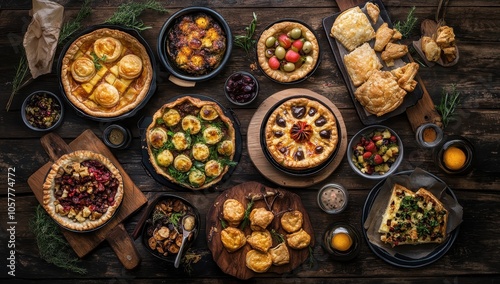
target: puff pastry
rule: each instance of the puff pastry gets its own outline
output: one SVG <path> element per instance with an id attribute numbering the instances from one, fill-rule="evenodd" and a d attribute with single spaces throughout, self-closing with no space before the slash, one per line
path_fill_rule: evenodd
<path id="1" fill-rule="evenodd" d="M 109 108 L 113 107 L 118 103 L 120 99 L 120 95 L 118 90 L 112 85 L 107 83 L 100 83 L 102 84 L 98 85 L 93 94 L 94 100 L 101 106 L 105 108 Z"/>
<path id="2" fill-rule="evenodd" d="M 367 2 L 365 5 L 365 8 L 367 13 L 370 18 L 372 23 L 375 24 L 378 20 L 380 13 L 380 9 L 377 4 L 371 2 Z"/>
<path id="3" fill-rule="evenodd" d="M 395 30 L 388 27 L 388 24 L 384 22 L 377 30 L 376 33 L 374 48 L 373 49 L 378 52 L 380 52 L 384 50 L 387 44 L 391 41 L 393 36 L 395 32 Z"/>
<path id="4" fill-rule="evenodd" d="M 264 208 L 260 207 L 261 208 L 256 208 L 252 210 L 249 216 L 251 229 L 255 231 L 255 230 L 259 231 L 260 230 L 265 230 L 269 224 L 273 221 L 274 217 L 274 214 L 270 211 Z"/>
<path id="5" fill-rule="evenodd" d="M 432 38 L 427 36 L 423 36 L 421 39 L 421 48 L 425 56 L 428 61 L 435 62 L 439 60 L 441 51 L 440 47 L 437 44 Z"/>
<path id="6" fill-rule="evenodd" d="M 221 240 L 223 245 L 227 250 L 229 252 L 234 252 L 238 250 L 243 247 L 246 243 L 247 242 L 246 238 L 244 234 L 240 229 L 232 227 L 227 227 L 221 231 Z"/>
<path id="7" fill-rule="evenodd" d="M 367 17 L 360 8 L 356 6 L 341 13 L 335 20 L 331 30 L 330 35 L 338 40 L 348 51 L 352 51 L 360 45 L 374 38 L 375 36 L 375 32 Z"/>
<path id="8" fill-rule="evenodd" d="M 359 86 L 368 79 L 373 71 L 381 69 L 383 67 L 380 61 L 375 52 L 367 42 L 363 44 L 350 53 L 344 56 L 344 63 L 348 73 L 354 86 Z"/>
<path id="9" fill-rule="evenodd" d="M 238 200 L 234 199 L 228 199 L 224 202 L 223 209 L 223 218 L 228 222 L 230 226 L 234 226 L 234 227 L 238 226 L 241 221 L 243 220 L 245 212 L 245 208 L 244 207 Z"/>
<path id="10" fill-rule="evenodd" d="M 261 252 L 257 250 L 251 250 L 247 252 L 245 260 L 246 260 L 246 266 L 253 271 L 257 273 L 263 273 L 265 272 L 271 267 L 272 263 L 272 258 L 269 252 Z"/>
<path id="11" fill-rule="evenodd" d="M 402 102 L 407 92 L 401 88 L 399 86 L 391 72 L 387 71 L 378 71 L 373 72 L 369 79 L 355 91 L 355 97 L 365 108 L 369 112 L 378 116 L 381 116 L 397 108 Z"/>
<path id="12" fill-rule="evenodd" d="M 291 233 L 295 232 L 302 228 L 303 220 L 303 215 L 300 211 L 296 210 L 293 211 L 284 213 L 280 220 L 282 228 L 286 231 L 286 232 Z"/>
<path id="13" fill-rule="evenodd" d="M 71 66 L 71 74 L 75 81 L 82 83 L 85 82 L 89 81 L 95 75 L 96 71 L 94 63 L 90 58 L 85 57 L 81 57 L 77 59 L 76 59 Z"/>
<path id="14" fill-rule="evenodd" d="M 272 245 L 272 240 L 271 233 L 267 230 L 263 230 L 265 231 L 253 231 L 250 236 L 247 236 L 247 241 L 251 246 L 253 249 L 258 250 L 262 252 L 267 252 Z"/>
<path id="15" fill-rule="evenodd" d="M 419 65 L 414 62 L 410 62 L 412 63 L 408 63 L 401 67 L 392 70 L 391 73 L 396 77 L 398 85 L 403 89 L 408 92 L 412 92 L 415 88 L 417 84 L 417 81 L 413 79 L 416 75 L 419 69 Z"/>
<path id="16" fill-rule="evenodd" d="M 305 230 L 301 229 L 295 233 L 289 234 L 286 237 L 287 244 L 290 248 L 297 249 L 301 249 L 305 248 L 310 245 L 311 237 Z"/>
<path id="17" fill-rule="evenodd" d="M 119 62 L 118 67 L 119 75 L 124 78 L 129 79 L 133 79 L 137 77 L 141 74 L 142 70 L 142 62 L 141 58 L 136 55 L 132 54 L 128 54 L 123 57 Z"/>
<path id="18" fill-rule="evenodd" d="M 116 60 L 121 56 L 122 50 L 122 43 L 117 39 L 113 37 L 105 37 L 96 40 L 94 44 L 94 52 L 98 58 L 105 62 L 112 62 Z"/>
<path id="19" fill-rule="evenodd" d="M 269 252 L 271 256 L 273 265 L 279 266 L 282 265 L 289 263 L 290 259 L 290 254 L 288 248 L 284 242 L 283 242 L 274 247 L 269 249 Z"/>
<path id="20" fill-rule="evenodd" d="M 408 53 L 408 47 L 407 45 L 394 43 L 389 42 L 386 46 L 385 50 L 384 50 L 381 55 L 382 61 L 383 59 L 387 66 L 394 66 L 394 59 L 398 59 L 402 57 Z"/>

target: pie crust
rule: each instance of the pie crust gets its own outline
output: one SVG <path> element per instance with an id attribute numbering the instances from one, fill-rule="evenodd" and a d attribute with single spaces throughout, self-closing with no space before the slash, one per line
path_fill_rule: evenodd
<path id="1" fill-rule="evenodd" d="M 257 43 L 257 55 L 259 64 L 262 69 L 268 76 L 277 81 L 285 83 L 296 81 L 301 79 L 308 75 L 315 67 L 319 59 L 319 55 L 320 47 L 315 35 L 311 30 L 304 25 L 297 22 L 286 21 L 280 22 L 273 25 L 262 33 Z M 299 28 L 302 32 L 302 37 L 312 43 L 312 50 L 307 55 L 312 57 L 311 62 L 305 63 L 291 72 L 287 72 L 279 69 L 275 70 L 270 67 L 266 55 L 266 42 L 267 38 L 273 36 L 277 38 L 280 34 L 287 34 L 295 28 Z"/>
<path id="2" fill-rule="evenodd" d="M 113 165 L 109 159 L 102 155 L 91 151 L 80 150 L 61 156 L 52 166 L 43 185 L 43 206 L 49 215 L 63 227 L 75 231 L 87 231 L 95 229 L 105 224 L 116 212 L 122 201 L 124 193 L 122 176 L 117 168 Z"/>
<path id="3" fill-rule="evenodd" d="M 295 170 L 301 170 L 310 169 L 321 165 L 330 158 L 337 146 L 338 140 L 338 134 L 335 116 L 328 108 L 316 100 L 304 97 L 298 97 L 287 100 L 275 108 L 269 117 L 265 126 L 265 146 L 273 159 L 279 164 L 288 169 Z"/>
<path id="4" fill-rule="evenodd" d="M 187 188 L 198 190 L 210 187 L 220 181 L 229 168 L 228 162 L 233 160 L 236 148 L 235 131 L 232 121 L 226 116 L 221 108 L 215 101 L 203 101 L 197 98 L 186 96 L 164 105 L 153 115 L 152 122 L 146 130 L 146 139 L 150 161 L 157 173 L 172 182 Z M 193 157 L 205 156 L 202 153 L 196 153 L 192 151 L 204 151 L 200 144 L 204 144 L 210 149 L 210 156 L 206 159 L 198 160 Z M 203 118 L 201 110 L 210 106 L 210 111 L 215 111 L 218 115 L 211 115 L 208 120 Z M 168 151 L 175 160 L 171 163 L 165 163 L 158 158 Z M 162 139 L 158 142 L 158 132 L 163 135 Z M 228 150 L 227 144 L 233 145 Z M 175 115 L 176 119 L 172 119 L 173 112 Z M 190 174 L 196 170 L 196 174 Z M 201 175 L 205 176 L 204 180 Z"/>
<path id="5" fill-rule="evenodd" d="M 133 36 L 123 31 L 106 28 L 102 28 L 81 36 L 72 43 L 67 50 L 62 60 L 61 73 L 61 79 L 65 94 L 71 103 L 86 114 L 96 117 L 115 117 L 126 113 L 132 110 L 143 101 L 149 91 L 153 76 L 153 70 L 150 58 L 144 46 Z M 109 103 L 110 98 L 100 99 L 102 95 L 99 86 L 106 84 L 106 94 L 112 94 L 111 103 Z"/>

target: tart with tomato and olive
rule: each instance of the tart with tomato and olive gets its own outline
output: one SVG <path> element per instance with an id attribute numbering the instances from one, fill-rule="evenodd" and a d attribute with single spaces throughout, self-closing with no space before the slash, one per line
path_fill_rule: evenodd
<path id="1" fill-rule="evenodd" d="M 338 132 L 336 119 L 331 110 L 319 102 L 313 99 L 302 97 L 287 100 L 276 107 L 269 117 L 265 126 L 265 146 L 271 156 L 277 163 L 290 170 L 304 170 L 313 168 L 319 166 L 328 160 L 334 152 L 338 143 Z"/>
<path id="2" fill-rule="evenodd" d="M 81 150 L 61 156 L 52 166 L 43 185 L 43 206 L 50 216 L 63 227 L 75 231 L 87 231 L 95 229 L 105 224 L 116 212 L 122 201 L 124 193 L 122 176 L 119 171 L 107 157 L 91 151 Z"/>
<path id="3" fill-rule="evenodd" d="M 297 22 L 287 21 L 274 24 L 262 33 L 257 43 L 257 54 L 259 65 L 265 73 L 271 78 L 277 81 L 285 83 L 293 82 L 303 78 L 313 71 L 319 59 L 319 45 L 315 35 L 309 28 L 304 25 Z"/>
<path id="4" fill-rule="evenodd" d="M 236 164 L 233 160 L 235 153 L 235 131 L 232 121 L 226 116 L 221 108 L 215 101 L 203 101 L 197 98 L 186 96 L 164 105 L 153 115 L 152 121 L 146 130 L 146 139 L 150 161 L 156 172 L 170 181 L 184 187 L 196 190 L 207 188 L 219 182 L 230 167 Z"/>

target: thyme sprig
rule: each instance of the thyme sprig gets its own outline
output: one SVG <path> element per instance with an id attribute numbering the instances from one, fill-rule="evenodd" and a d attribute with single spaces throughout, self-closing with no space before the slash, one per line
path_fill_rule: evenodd
<path id="1" fill-rule="evenodd" d="M 58 45 L 62 45 L 63 44 L 76 32 L 82 28 L 82 23 L 84 19 L 88 17 L 91 13 L 92 9 L 90 5 L 91 4 L 91 0 L 85 0 L 83 4 L 76 17 L 63 25 L 60 32 L 58 41 Z"/>
<path id="2" fill-rule="evenodd" d="M 456 86 L 457 85 L 453 84 L 448 88 L 443 87 L 441 95 L 441 99 L 439 105 L 436 105 L 436 110 L 440 113 L 444 127 L 446 127 L 453 118 L 456 108 L 460 103 L 460 92 L 456 90 Z"/>
<path id="3" fill-rule="evenodd" d="M 415 27 L 417 23 L 418 19 L 414 14 L 416 8 L 413 6 L 410 10 L 405 21 L 402 22 L 400 21 L 395 22 L 394 27 L 396 29 L 400 32 L 401 32 L 403 39 L 408 38 L 411 33 Z"/>
<path id="4" fill-rule="evenodd" d="M 254 11 L 253 14 L 253 18 L 249 26 L 245 28 L 246 34 L 242 35 L 236 35 L 234 38 L 234 44 L 238 47 L 244 49 L 248 56 L 252 47 L 255 45 L 256 41 L 253 37 L 257 24 L 257 16 Z"/>
<path id="5" fill-rule="evenodd" d="M 42 207 L 38 205 L 35 210 L 35 214 L 30 221 L 29 225 L 35 236 L 39 252 L 41 258 L 48 262 L 66 270 L 74 272 L 82 275 L 87 273 L 87 270 L 78 266 L 80 261 L 62 235 L 57 225 L 48 215 Z"/>
<path id="6" fill-rule="evenodd" d="M 104 23 L 111 24 L 116 24 L 121 25 L 141 31 L 152 28 L 151 26 L 147 26 L 138 18 L 143 11 L 147 9 L 157 11 L 163 13 L 168 11 L 157 1 L 149 0 L 143 3 L 131 2 L 125 3 L 119 6 L 117 11 L 109 18 Z"/>

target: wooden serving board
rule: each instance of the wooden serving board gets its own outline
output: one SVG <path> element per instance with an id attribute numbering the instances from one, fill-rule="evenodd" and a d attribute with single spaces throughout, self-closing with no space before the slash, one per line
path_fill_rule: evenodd
<path id="1" fill-rule="evenodd" d="M 274 229 L 285 237 L 286 233 L 281 227 L 280 222 L 281 214 L 278 212 L 285 212 L 288 210 L 298 210 L 302 212 L 303 216 L 303 228 L 311 237 L 310 247 L 314 247 L 314 231 L 308 215 L 298 195 L 282 189 L 276 189 L 267 187 L 257 182 L 247 182 L 238 185 L 226 190 L 215 199 L 213 206 L 211 206 L 207 214 L 206 220 L 207 242 L 208 246 L 212 253 L 212 257 L 223 272 L 241 279 L 248 279 L 260 275 L 246 267 L 246 253 L 252 249 L 248 243 L 243 247 L 233 253 L 229 253 L 224 247 L 221 241 L 220 233 L 223 228 L 221 224 L 223 205 L 226 200 L 231 198 L 240 201 L 246 209 L 248 201 L 248 196 L 262 196 L 263 193 L 272 192 L 277 197 L 272 204 L 272 212 L 276 215 L 269 227 L 268 230 Z M 305 248 L 300 250 L 296 250 L 289 248 L 290 258 L 290 262 L 281 266 L 276 266 L 272 265 L 266 273 L 271 272 L 281 274 L 286 273 L 296 268 L 306 260 L 309 256 L 309 248 Z M 268 208 L 264 200 L 260 199 L 255 201 L 252 208 Z M 250 235 L 252 231 L 248 225 L 244 230 L 245 235 Z M 270 205 L 274 196 L 267 196 L 267 200 Z M 273 247 L 277 245 L 276 241 L 273 241 Z"/>
<path id="2" fill-rule="evenodd" d="M 72 248 L 79 257 L 83 257 L 89 253 L 103 241 L 107 240 L 126 269 L 134 269 L 141 261 L 140 257 L 132 239 L 128 234 L 121 222 L 148 202 L 145 196 L 135 185 L 118 161 L 111 152 L 91 130 L 86 130 L 68 145 L 57 135 L 53 133 L 49 133 L 41 138 L 41 142 L 51 160 L 29 177 L 28 183 L 38 201 L 42 204 L 43 200 L 42 184 L 54 161 L 64 154 L 72 152 L 76 150 L 90 150 L 101 154 L 110 159 L 120 172 L 122 176 L 124 184 L 124 197 L 119 209 L 111 219 L 102 227 L 96 230 L 89 232 L 75 232 L 60 228 L 63 234 Z"/>
<path id="3" fill-rule="evenodd" d="M 268 179 L 282 186 L 298 188 L 308 187 L 323 181 L 331 175 L 341 162 L 347 150 L 347 132 L 344 120 L 338 108 L 327 98 L 317 93 L 307 89 L 299 88 L 291 88 L 276 93 L 267 98 L 259 107 L 252 118 L 248 127 L 248 133 L 252 133 L 252 135 L 247 135 L 247 141 L 249 156 L 253 163 L 260 173 Z M 328 166 L 317 174 L 306 176 L 295 176 L 287 174 L 276 168 L 269 162 L 265 156 L 260 143 L 261 135 L 261 125 L 265 116 L 274 105 L 283 99 L 293 96 L 299 96 L 301 95 L 312 97 L 323 103 L 329 107 L 335 115 L 340 132 L 339 141 L 337 147 L 339 147 L 335 156 Z"/>
<path id="4" fill-rule="evenodd" d="M 413 130 L 414 132 L 421 125 L 427 123 L 433 123 L 441 127 L 442 127 L 442 121 L 441 117 L 437 111 L 436 111 L 434 103 L 427 90 L 422 80 L 418 74 L 414 77 L 423 90 L 423 94 L 421 99 L 413 106 L 406 109 L 406 113 Z M 339 7 L 340 11 L 343 11 L 358 5 L 368 2 L 367 0 L 336 0 L 336 2 Z M 408 52 L 408 56 L 413 63 L 412 57 Z"/>

